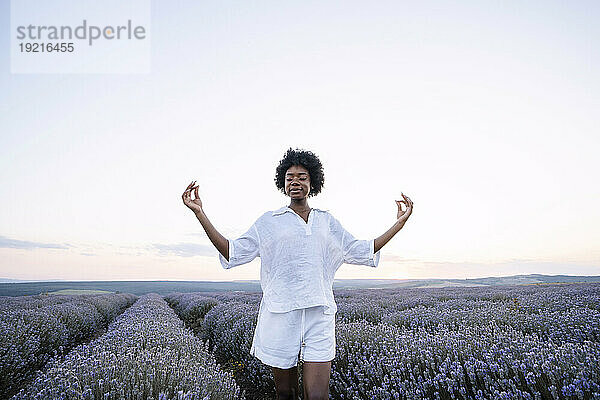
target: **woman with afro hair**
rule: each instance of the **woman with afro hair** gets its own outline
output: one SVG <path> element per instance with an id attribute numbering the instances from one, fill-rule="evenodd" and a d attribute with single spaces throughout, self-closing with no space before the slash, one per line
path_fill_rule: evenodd
<path id="1" fill-rule="evenodd" d="M 326 210 L 311 208 L 307 199 L 320 193 L 324 184 L 323 167 L 318 157 L 310 151 L 289 148 L 276 169 L 275 186 L 290 199 L 289 205 L 262 214 L 245 234 L 233 240 L 228 240 L 216 230 L 204 212 L 195 180 L 188 186 L 182 196 L 184 204 L 194 212 L 218 252 L 222 267 L 227 269 L 250 262 L 256 257 L 261 257 L 260 283 L 263 293 L 250 353 L 271 367 L 278 399 L 298 399 L 298 365 L 302 365 L 304 398 L 311 399 L 328 399 L 331 363 L 335 356 L 335 313 L 337 309 L 333 294 L 333 283 L 335 272 L 344 263 L 378 267 L 381 248 L 402 228 L 412 212 L 413 204 L 410 198 L 403 194 L 403 200 L 396 200 L 398 210 L 395 222 L 383 235 L 371 240 L 358 240 L 345 230 L 337 219 Z M 405 204 L 406 210 L 402 210 L 401 203 Z"/>

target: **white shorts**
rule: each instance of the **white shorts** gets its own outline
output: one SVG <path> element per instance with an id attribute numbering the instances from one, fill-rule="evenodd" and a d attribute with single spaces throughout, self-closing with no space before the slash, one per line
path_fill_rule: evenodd
<path id="1" fill-rule="evenodd" d="M 335 314 L 324 314 L 325 305 L 293 310 L 285 313 L 273 313 L 267 310 L 261 302 L 258 318 L 250 353 L 269 366 L 285 369 L 295 367 L 300 359 L 307 362 L 314 361 L 332 361 L 335 357 L 336 346 L 335 333 Z M 304 339 L 304 346 L 301 345 Z"/>

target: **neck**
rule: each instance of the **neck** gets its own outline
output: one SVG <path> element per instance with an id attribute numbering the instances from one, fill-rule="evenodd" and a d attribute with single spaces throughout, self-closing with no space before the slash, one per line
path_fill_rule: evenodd
<path id="1" fill-rule="evenodd" d="M 292 198 L 289 207 L 295 210 L 300 211 L 305 211 L 310 209 L 306 198 L 304 198 L 299 200 L 293 199 Z"/>

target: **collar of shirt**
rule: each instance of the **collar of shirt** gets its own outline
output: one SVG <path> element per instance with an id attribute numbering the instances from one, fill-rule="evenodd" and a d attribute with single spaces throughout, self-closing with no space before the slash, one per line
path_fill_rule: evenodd
<path id="1" fill-rule="evenodd" d="M 284 206 L 277 210 L 271 212 L 273 216 L 277 215 L 282 214 L 289 211 L 290 212 L 295 213 L 294 209 L 293 211 L 289 206 Z M 316 208 L 312 208 L 312 210 L 323 212 L 326 212 L 330 210 L 323 210 Z"/>

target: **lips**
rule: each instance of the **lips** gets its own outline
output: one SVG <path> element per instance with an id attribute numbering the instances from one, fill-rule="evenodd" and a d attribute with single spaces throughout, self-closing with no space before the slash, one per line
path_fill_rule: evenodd
<path id="1" fill-rule="evenodd" d="M 300 189 L 294 189 L 290 190 L 290 193 L 300 192 L 302 190 Z"/>

